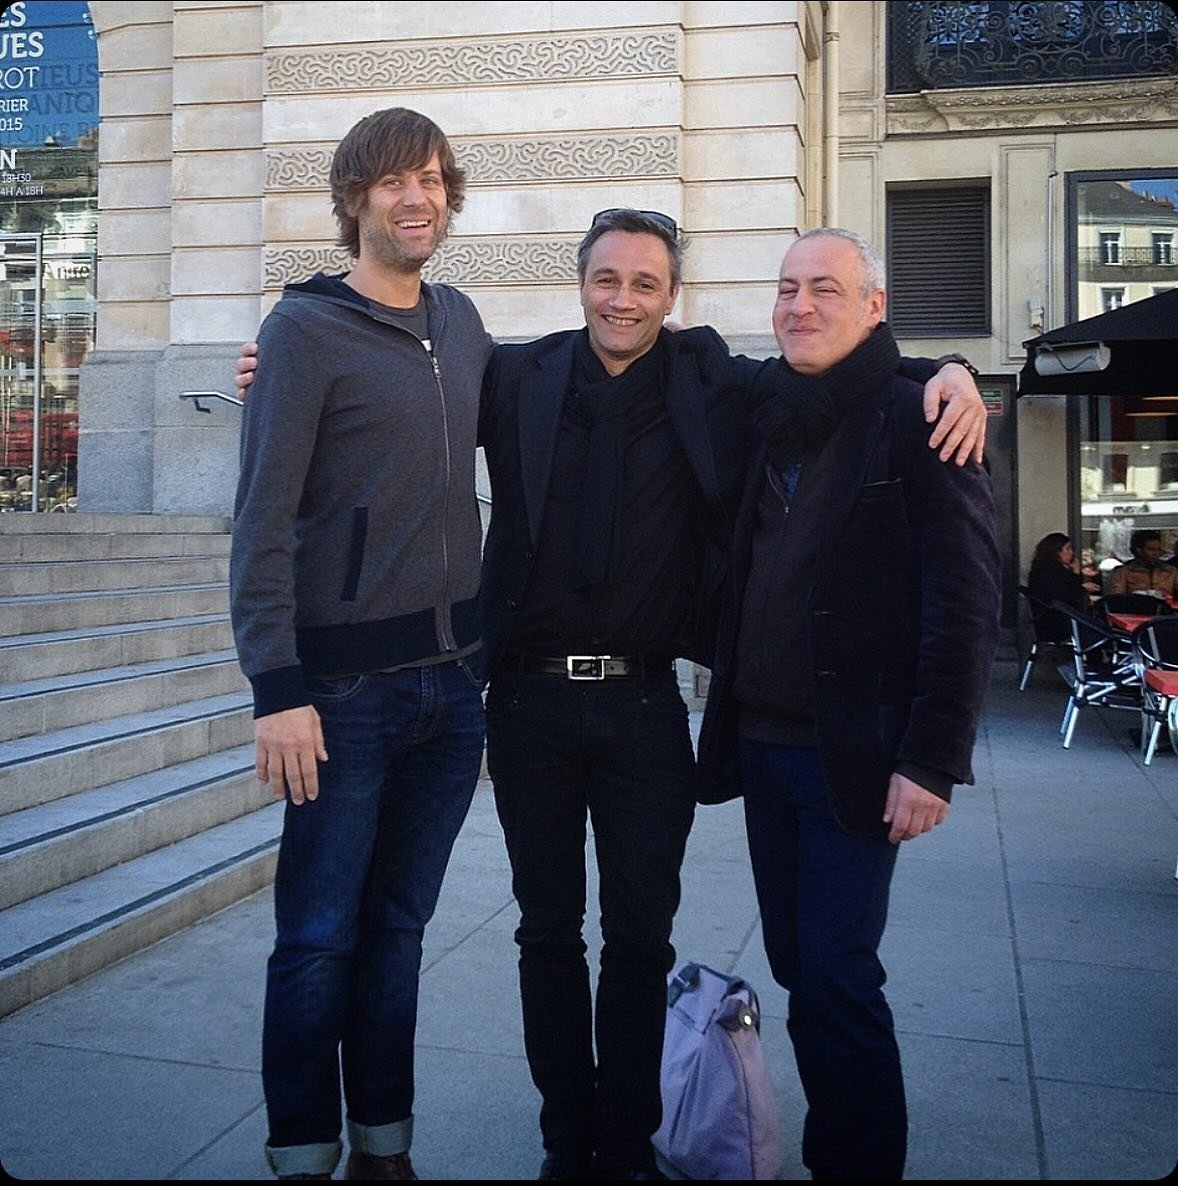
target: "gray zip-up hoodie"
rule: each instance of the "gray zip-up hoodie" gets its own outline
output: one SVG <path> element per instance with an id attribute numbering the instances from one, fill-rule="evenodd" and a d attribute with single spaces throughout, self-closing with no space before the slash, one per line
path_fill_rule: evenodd
<path id="1" fill-rule="evenodd" d="M 231 612 L 241 667 L 253 685 L 256 717 L 310 703 L 303 676 L 334 676 L 387 669 L 460 651 L 477 643 L 481 530 L 475 495 L 474 464 L 481 379 L 493 345 L 471 300 L 448 285 L 423 285 L 431 334 L 428 345 L 392 323 L 387 313 L 336 278 L 320 274 L 304 284 L 289 286 L 258 332 L 262 364 L 245 402 L 231 564 Z"/>

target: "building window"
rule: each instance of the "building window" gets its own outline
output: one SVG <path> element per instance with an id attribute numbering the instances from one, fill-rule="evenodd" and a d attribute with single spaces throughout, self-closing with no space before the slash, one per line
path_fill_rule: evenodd
<path id="1" fill-rule="evenodd" d="M 1121 264 L 1121 236 L 1119 232 L 1103 232 L 1099 234 L 1100 254 L 1100 262 L 1106 264 Z"/>
<path id="2" fill-rule="evenodd" d="M 1178 69 L 1178 13 L 1161 0 L 1127 3 L 1122 0 L 1072 0 L 1068 2 L 899 2 L 892 0 L 886 5 L 888 92 L 902 95 L 928 89 L 1167 75 Z"/>
<path id="3" fill-rule="evenodd" d="M 1159 488 L 1163 490 L 1173 490 L 1178 489 L 1178 452 L 1162 452 L 1159 461 Z"/>
<path id="4" fill-rule="evenodd" d="M 987 336 L 990 332 L 990 192 L 987 185 L 952 188 L 888 189 L 887 204 L 888 320 L 897 336 L 918 337 Z"/>
<path id="5" fill-rule="evenodd" d="M 1101 458 L 1103 487 L 1105 491 L 1115 493 L 1123 493 L 1127 491 L 1128 469 L 1128 453 L 1107 453 Z"/>
<path id="6" fill-rule="evenodd" d="M 1135 174 L 1072 174 L 1068 186 L 1069 234 L 1074 253 L 1070 261 L 1075 281 L 1071 318 L 1080 319 L 1154 295 L 1158 285 L 1174 285 L 1175 241 L 1178 237 L 1178 171 L 1158 171 Z"/>

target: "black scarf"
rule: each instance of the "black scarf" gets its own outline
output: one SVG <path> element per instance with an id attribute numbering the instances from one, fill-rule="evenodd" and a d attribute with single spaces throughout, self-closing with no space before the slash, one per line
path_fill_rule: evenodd
<path id="1" fill-rule="evenodd" d="M 575 341 L 572 383 L 577 409 L 590 428 L 581 508 L 578 517 L 576 554 L 578 587 L 602 585 L 609 573 L 617 570 L 624 505 L 624 465 L 628 413 L 642 403 L 644 394 L 660 389 L 662 380 L 659 345 L 630 364 L 620 375 L 610 376 L 593 351 L 585 332 Z"/>
<path id="2" fill-rule="evenodd" d="M 793 370 L 784 359 L 762 371 L 754 385 L 752 422 L 769 446 L 770 458 L 781 470 L 793 465 L 804 455 L 818 450 L 833 433 L 844 416 L 864 407 L 881 385 L 895 376 L 901 356 L 889 325 L 882 321 L 856 349 L 819 378 L 804 376 Z"/>

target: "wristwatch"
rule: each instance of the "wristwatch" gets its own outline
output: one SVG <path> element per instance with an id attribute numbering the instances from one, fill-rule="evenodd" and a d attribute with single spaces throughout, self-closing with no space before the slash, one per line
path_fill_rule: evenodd
<path id="1" fill-rule="evenodd" d="M 934 360 L 937 370 L 951 363 L 956 363 L 964 367 L 975 379 L 980 377 L 980 373 L 964 356 L 959 353 L 949 353 L 941 356 Z"/>

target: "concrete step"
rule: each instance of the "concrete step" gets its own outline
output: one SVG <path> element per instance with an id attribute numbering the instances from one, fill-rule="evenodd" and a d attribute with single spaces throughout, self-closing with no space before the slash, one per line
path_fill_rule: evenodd
<path id="1" fill-rule="evenodd" d="M 144 623 L 136 622 L 100 627 L 84 627 L 0 639 L 0 683 L 7 684 L 43 678 L 52 678 L 162 659 L 232 648 L 233 638 L 229 617 L 222 605 L 219 612 Z"/>
<path id="2" fill-rule="evenodd" d="M 250 742 L 253 735 L 251 694 L 238 692 L 7 741 L 0 759 L 0 814 L 16 811 Z"/>
<path id="3" fill-rule="evenodd" d="M 0 817 L 0 911 L 268 805 L 274 800 L 269 788 L 255 779 L 253 746 L 248 744 Z"/>
<path id="4" fill-rule="evenodd" d="M 0 686 L 0 742 L 194 700 L 247 689 L 249 683 L 241 674 L 234 650 L 223 650 L 63 676 L 56 676 Z"/>
<path id="5" fill-rule="evenodd" d="M 2 530 L 5 517 L 0 517 L 0 563 L 34 563 L 60 561 L 82 561 L 184 556 L 221 556 L 230 554 L 231 536 L 223 531 L 198 534 L 152 533 L 108 534 L 59 532 L 46 534 L 10 533 Z"/>
<path id="6" fill-rule="evenodd" d="M 14 535 L 151 534 L 168 534 L 179 535 L 228 533 L 233 525 L 231 519 L 224 516 L 190 514 L 128 514 L 84 512 L 58 515 L 49 514 L 15 513 L 0 514 L 0 534 Z"/>
<path id="7" fill-rule="evenodd" d="M 77 593 L 0 597 L 0 637 L 58 631 L 85 626 L 96 626 L 153 621 L 221 612 L 227 609 L 228 593 L 227 584 L 201 582 L 160 590 L 127 589 L 107 592 Z"/>
<path id="8" fill-rule="evenodd" d="M 102 591 L 160 589 L 204 583 L 226 583 L 229 577 L 229 556 L 202 556 L 198 557 L 159 557 L 126 559 L 82 560 L 69 559 L 42 563 L 0 564 L 0 598 Z"/>
<path id="9" fill-rule="evenodd" d="M 0 1016 L 4 1016 L 201 919 L 272 881 L 284 805 L 276 803 L 8 909 L 0 917 Z"/>

